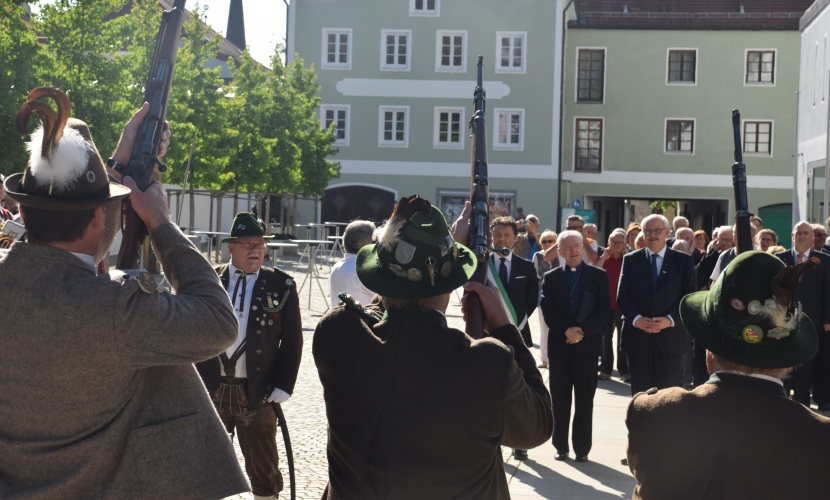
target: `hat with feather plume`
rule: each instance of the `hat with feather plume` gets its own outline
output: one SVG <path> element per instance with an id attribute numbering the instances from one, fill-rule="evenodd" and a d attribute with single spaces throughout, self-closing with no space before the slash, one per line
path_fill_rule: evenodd
<path id="1" fill-rule="evenodd" d="M 720 275 L 710 290 L 692 293 L 681 299 L 680 316 L 683 324 L 694 338 L 708 350 L 732 362 L 755 368 L 789 368 L 808 362 L 818 350 L 818 337 L 813 323 L 802 311 L 796 296 L 796 290 L 802 274 L 811 272 L 820 262 L 814 257 L 796 266 L 787 266 L 778 258 L 765 252 L 749 251 L 739 254 Z"/>
<path id="2" fill-rule="evenodd" d="M 382 296 L 401 299 L 427 298 L 450 292 L 469 280 L 476 268 L 476 261 L 471 251 L 453 240 L 444 217 L 440 210 L 421 197 L 415 195 L 400 199 L 387 223 L 382 229 L 377 243 L 365 246 L 357 253 L 356 270 L 361 282 L 370 290 Z"/>
<path id="3" fill-rule="evenodd" d="M 11 175 L 3 182 L 6 194 L 21 205 L 48 210 L 78 211 L 90 209 L 126 197 L 130 192 L 129 188 L 109 181 L 104 164 L 91 136 L 88 126 L 82 121 L 70 117 L 71 107 L 67 95 L 58 89 L 47 87 L 37 87 L 30 92 L 25 103 L 16 114 L 16 125 L 18 132 L 25 136 L 28 132 L 27 125 L 30 115 L 37 114 L 42 122 L 32 133 L 27 148 L 30 154 L 29 162 L 24 172 Z M 45 102 L 40 98 L 52 98 L 57 106 L 57 113 Z"/>

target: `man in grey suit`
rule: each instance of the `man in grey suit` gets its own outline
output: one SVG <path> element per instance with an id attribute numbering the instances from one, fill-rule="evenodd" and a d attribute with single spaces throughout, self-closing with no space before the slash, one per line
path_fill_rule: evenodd
<path id="1" fill-rule="evenodd" d="M 129 177 L 123 185 L 111 184 L 85 123 L 78 120 L 58 121 L 69 114 L 67 97 L 51 88 L 59 104 L 58 118 L 43 118 L 47 130 L 36 130 L 30 147 L 32 158 L 24 173 L 11 175 L 4 183 L 7 194 L 20 203 L 28 239 L 0 252 L 0 289 L 6 306 L 0 340 L 0 498 L 221 498 L 249 490 L 232 447 L 192 363 L 220 354 L 237 335 L 235 314 L 217 276 L 203 256 L 169 220 L 166 199 L 158 182 L 151 183 L 143 194 Z M 132 191 L 132 207 L 146 225 L 155 251 L 176 294 L 159 291 L 147 272 L 134 277 L 119 271 L 96 276 L 96 267 L 111 244 L 121 219 L 121 201 Z M 147 103 L 128 123 L 112 159 L 127 163 L 138 127 L 149 110 Z M 158 154 L 166 150 L 168 132 Z"/>

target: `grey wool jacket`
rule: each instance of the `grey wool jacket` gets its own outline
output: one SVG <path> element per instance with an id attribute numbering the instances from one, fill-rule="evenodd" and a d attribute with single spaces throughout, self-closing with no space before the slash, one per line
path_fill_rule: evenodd
<path id="1" fill-rule="evenodd" d="M 52 499 L 57 498 L 110 499 L 155 498 L 204 499 L 223 497 L 249 490 L 229 439 L 192 364 L 214 356 L 231 345 L 237 334 L 236 320 L 227 295 L 210 265 L 172 223 L 167 223 L 151 233 L 152 243 L 176 294 L 142 289 L 137 281 L 117 271 L 97 276 L 91 267 L 69 252 L 38 244 L 16 243 L 7 251 L 0 251 L 0 294 L 4 303 L 0 334 L 0 498 Z"/>

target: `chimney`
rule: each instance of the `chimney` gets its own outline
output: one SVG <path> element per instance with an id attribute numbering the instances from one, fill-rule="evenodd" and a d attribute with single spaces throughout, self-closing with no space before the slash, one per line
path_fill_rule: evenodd
<path id="1" fill-rule="evenodd" d="M 243 51 L 246 49 L 246 44 L 243 9 L 242 0 L 231 0 L 227 27 L 226 34 L 226 39 L 231 42 Z"/>

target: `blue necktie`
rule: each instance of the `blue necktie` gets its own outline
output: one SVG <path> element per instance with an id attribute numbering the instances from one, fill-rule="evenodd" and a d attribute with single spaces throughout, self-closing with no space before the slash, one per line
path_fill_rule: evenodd
<path id="1" fill-rule="evenodd" d="M 656 288 L 659 276 L 659 270 L 657 265 L 657 261 L 658 255 L 656 254 L 651 254 L 650 258 L 651 262 L 651 266 L 653 282 Z"/>

